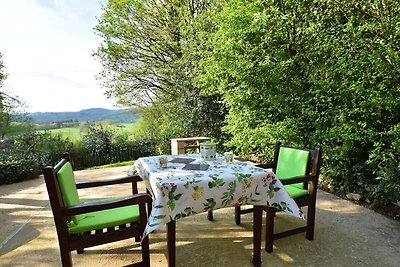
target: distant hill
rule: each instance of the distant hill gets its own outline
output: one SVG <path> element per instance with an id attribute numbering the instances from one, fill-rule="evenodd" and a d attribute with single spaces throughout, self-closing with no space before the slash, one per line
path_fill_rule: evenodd
<path id="1" fill-rule="evenodd" d="M 108 121 L 112 123 L 123 123 L 136 122 L 140 117 L 139 113 L 128 112 L 124 110 L 115 110 L 99 108 L 90 108 L 92 109 L 87 109 L 76 112 L 37 112 L 29 114 L 37 124 L 56 122 L 73 121 Z"/>

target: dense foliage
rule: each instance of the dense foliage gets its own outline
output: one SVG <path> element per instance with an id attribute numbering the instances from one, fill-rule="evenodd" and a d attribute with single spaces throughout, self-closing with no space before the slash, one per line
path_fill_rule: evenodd
<path id="1" fill-rule="evenodd" d="M 143 133 L 165 138 L 176 135 L 211 134 L 221 142 L 229 138 L 225 144 L 234 148 L 237 153 L 262 159 L 273 153 L 270 147 L 277 139 L 287 144 L 309 147 L 321 146 L 324 150 L 323 182 L 338 192 L 358 192 L 376 204 L 389 203 L 400 198 L 399 163 L 400 97 L 400 7 L 395 0 L 379 1 L 331 0 L 283 1 L 279 0 L 179 1 L 109 0 L 97 28 L 104 41 L 98 52 L 104 68 L 103 73 L 111 95 L 118 97 L 121 104 L 131 105 L 144 104 L 148 106 L 139 124 Z M 199 122 L 209 125 L 202 128 Z M 215 131 L 222 128 L 223 132 Z"/>
<path id="2" fill-rule="evenodd" d="M 102 126 L 97 127 L 90 127 L 88 131 L 83 138 L 83 145 L 87 152 L 87 157 L 95 158 L 99 160 L 98 165 L 102 165 L 110 162 L 111 150 L 112 135 L 113 135 L 112 131 Z"/>
<path id="3" fill-rule="evenodd" d="M 321 146 L 324 150 L 324 178 L 335 190 L 357 192 L 377 203 L 393 201 L 400 198 L 399 164 L 400 154 L 398 143 L 400 116 L 400 56 L 400 26 L 400 8 L 396 1 L 311 1 L 238 1 L 223 1 L 223 10 L 213 18 L 218 30 L 207 39 L 212 52 L 203 58 L 199 81 L 208 92 L 223 95 L 224 102 L 229 108 L 226 130 L 234 136 L 229 143 L 243 153 L 265 154 L 264 148 L 275 140 L 306 147 Z"/>
<path id="4" fill-rule="evenodd" d="M 38 164 L 35 160 L 29 159 L 14 159 L 10 158 L 9 160 L 5 161 L 0 161 L 0 184 L 9 184 L 13 183 L 32 178 L 38 177 L 40 173 Z"/>
<path id="5" fill-rule="evenodd" d="M 48 164 L 52 164 L 57 161 L 62 153 L 71 149 L 72 143 L 67 140 L 62 139 L 60 136 L 54 136 L 48 133 L 36 133 L 29 131 L 14 138 L 13 141 L 6 143 L 5 147 L 1 148 L 0 161 L 0 184 L 16 182 L 29 178 L 33 178 L 38 176 L 42 172 L 42 168 Z"/>
<path id="6" fill-rule="evenodd" d="M 94 166 L 98 166 L 112 163 L 135 160 L 140 157 L 155 155 L 162 141 L 152 138 L 145 137 L 140 139 L 133 139 L 125 133 L 116 133 L 111 127 L 100 124 L 99 125 L 91 126 L 84 135 L 81 142 L 75 141 L 72 147 L 69 151 L 74 162 L 75 169 L 82 169 Z"/>

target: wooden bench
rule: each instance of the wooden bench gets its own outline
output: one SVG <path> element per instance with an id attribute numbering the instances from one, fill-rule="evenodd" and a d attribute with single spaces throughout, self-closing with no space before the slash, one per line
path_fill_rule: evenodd
<path id="1" fill-rule="evenodd" d="M 199 152 L 200 143 L 208 141 L 211 141 L 211 138 L 205 137 L 191 137 L 187 138 L 175 138 L 171 139 L 171 154 L 173 155 L 180 154 L 184 154 L 186 153 L 188 149 L 195 149 L 199 154 L 200 150 Z"/>

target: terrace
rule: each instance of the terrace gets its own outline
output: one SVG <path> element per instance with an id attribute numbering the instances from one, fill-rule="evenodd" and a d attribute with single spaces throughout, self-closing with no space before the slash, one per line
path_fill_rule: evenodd
<path id="1" fill-rule="evenodd" d="M 263 266 L 397 266 L 400 261 L 400 222 L 389 219 L 368 209 L 320 190 L 318 194 L 315 236 L 315 240 L 310 242 L 301 234 L 275 241 L 273 254 L 262 252 Z M 60 266 L 59 249 L 53 219 L 43 178 L 8 185 L 0 185 L 0 213 L 2 225 L 0 229 L 0 260 L 2 266 Z M 211 222 L 207 220 L 207 212 L 181 219 L 177 223 L 177 255 L 177 266 L 252 266 L 252 213 L 242 216 L 242 226 L 235 225 L 233 208 L 215 210 L 215 220 Z M 140 259 L 140 246 L 129 240 L 118 242 L 86 249 L 84 254 L 80 255 L 73 253 L 74 266 L 126 266 Z M 167 266 L 165 227 L 150 235 L 151 266 Z M 91 177 L 104 178 L 125 176 L 129 166 L 98 170 L 76 171 L 77 180 L 87 180 Z M 130 190 L 129 186 L 120 185 L 112 187 L 112 190 L 96 189 L 90 192 L 83 190 L 82 199 L 99 198 L 129 194 Z M 298 221 L 283 214 L 278 214 L 276 221 L 277 230 Z"/>

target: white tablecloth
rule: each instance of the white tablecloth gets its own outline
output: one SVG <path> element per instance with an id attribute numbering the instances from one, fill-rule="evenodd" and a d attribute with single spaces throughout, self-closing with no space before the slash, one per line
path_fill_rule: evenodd
<path id="1" fill-rule="evenodd" d="M 237 161 L 230 163 L 225 163 L 222 156 L 217 156 L 216 161 L 205 161 L 199 159 L 199 154 L 182 154 L 178 155 L 168 155 L 139 158 L 128 172 L 129 175 L 138 174 L 145 181 L 147 188 L 153 193 L 153 207 L 143 236 L 145 236 L 168 222 L 205 211 L 244 204 L 274 206 L 299 219 L 304 219 L 304 215 L 295 202 L 288 194 L 279 180 L 272 171 L 256 167 L 252 165 Z M 171 163 L 170 160 L 194 159 L 191 166 L 205 164 L 209 165 L 207 170 L 183 170 L 185 163 Z M 167 168 L 161 168 L 160 159 L 167 157 Z"/>

